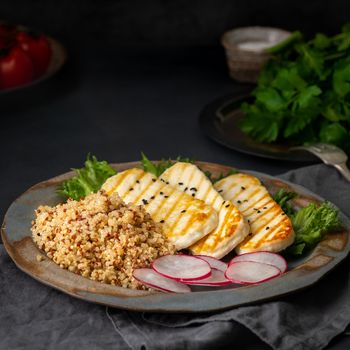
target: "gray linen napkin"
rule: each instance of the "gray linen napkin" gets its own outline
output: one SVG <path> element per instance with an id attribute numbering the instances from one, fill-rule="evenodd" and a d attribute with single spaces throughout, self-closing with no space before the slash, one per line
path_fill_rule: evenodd
<path id="1" fill-rule="evenodd" d="M 229 344 L 234 344 L 235 338 L 241 330 L 237 323 L 245 326 L 274 349 L 290 350 L 307 349 L 315 350 L 324 348 L 335 336 L 343 332 L 350 322 L 350 258 L 311 288 L 277 300 L 258 305 L 241 307 L 224 312 L 201 314 L 171 314 L 135 313 L 122 311 L 109 308 L 107 312 L 113 323 L 128 344 L 133 349 L 204 349 L 219 348 Z M 337 205 L 346 215 L 350 216 L 350 185 L 339 175 L 337 171 L 324 165 L 315 165 L 288 172 L 280 177 L 302 185 L 317 193 Z"/>
<path id="2" fill-rule="evenodd" d="M 320 349 L 326 346 L 331 339 L 343 331 L 350 321 L 350 263 L 349 259 L 338 267 L 313 287 L 293 295 L 259 305 L 243 307 L 223 312 L 202 314 L 148 314 L 128 312 L 104 307 L 79 300 L 41 284 L 17 269 L 0 244 L 0 349 L 52 349 L 56 350 L 85 349 L 170 349 L 213 349 L 232 348 L 237 343 L 256 350 L 257 343 L 251 335 L 251 331 L 275 349 Z M 318 193 L 338 205 L 350 217 L 350 186 L 340 177 L 336 171 L 323 165 L 318 165 L 293 171 L 281 177 L 303 185 Z M 262 343 L 257 349 L 270 349 Z"/>

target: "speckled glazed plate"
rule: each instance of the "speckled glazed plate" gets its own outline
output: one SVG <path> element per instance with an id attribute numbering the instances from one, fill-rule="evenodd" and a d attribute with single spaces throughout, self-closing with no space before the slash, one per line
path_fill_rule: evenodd
<path id="1" fill-rule="evenodd" d="M 53 205 L 57 204 L 63 200 L 56 193 L 57 184 L 72 176 L 71 172 L 37 184 L 28 190 L 12 203 L 6 214 L 2 229 L 2 239 L 7 251 L 17 266 L 23 271 L 39 281 L 80 299 L 119 308 L 140 311 L 179 312 L 205 312 L 230 308 L 242 305 L 269 299 L 290 293 L 312 285 L 344 259 L 350 250 L 350 220 L 341 213 L 340 215 L 344 228 L 338 232 L 328 235 L 308 256 L 298 260 L 289 261 L 289 271 L 280 277 L 258 285 L 242 286 L 235 285 L 214 288 L 206 287 L 193 287 L 193 293 L 179 294 L 139 291 L 132 290 L 96 282 L 62 269 L 47 257 L 41 262 L 37 261 L 37 254 L 43 254 L 32 241 L 30 228 L 34 215 L 34 210 L 41 204 Z M 261 179 L 270 192 L 274 192 L 280 188 L 285 188 L 293 190 L 299 194 L 299 198 L 295 201 L 296 205 L 302 207 L 311 202 L 318 202 L 324 200 L 302 187 L 261 173 L 250 172 Z M 229 167 L 211 163 L 198 162 L 202 170 L 208 170 L 217 175 L 222 172 L 228 171 Z M 139 166 L 139 162 L 130 163 L 114 164 L 115 170 L 120 171 L 133 167 Z"/>

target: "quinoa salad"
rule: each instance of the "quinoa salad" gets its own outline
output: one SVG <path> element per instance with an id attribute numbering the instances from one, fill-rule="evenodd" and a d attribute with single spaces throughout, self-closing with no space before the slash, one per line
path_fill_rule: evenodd
<path id="1" fill-rule="evenodd" d="M 161 225 L 154 222 L 148 213 L 140 206 L 124 203 L 117 194 L 109 196 L 103 191 L 91 194 L 80 200 L 68 199 L 66 203 L 60 204 L 53 207 L 47 206 L 39 206 L 36 211 L 36 217 L 32 224 L 32 233 L 33 239 L 40 249 L 46 252 L 47 256 L 61 267 L 90 279 L 119 286 L 135 289 L 147 289 L 142 285 L 133 278 L 133 270 L 139 267 L 149 267 L 154 260 L 161 256 L 175 253 L 175 248 L 167 239 L 162 232 Z"/>

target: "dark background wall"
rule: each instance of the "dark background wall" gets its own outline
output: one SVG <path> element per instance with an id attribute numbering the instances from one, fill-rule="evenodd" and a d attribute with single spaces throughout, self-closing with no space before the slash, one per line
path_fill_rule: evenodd
<path id="1" fill-rule="evenodd" d="M 221 34 L 226 30 L 233 27 L 249 25 L 267 25 L 285 28 L 290 30 L 299 29 L 309 35 L 319 30 L 330 34 L 338 31 L 342 23 L 350 19 L 350 0 L 335 0 L 331 1 L 319 0 L 204 0 L 108 0 L 101 1 L 93 0 L 65 0 L 61 1 L 47 0 L 1 0 L 0 5 L 0 17 L 40 29 L 60 39 L 71 48 L 81 44 L 128 45 L 149 45 L 153 46 L 174 45 L 217 45 Z"/>

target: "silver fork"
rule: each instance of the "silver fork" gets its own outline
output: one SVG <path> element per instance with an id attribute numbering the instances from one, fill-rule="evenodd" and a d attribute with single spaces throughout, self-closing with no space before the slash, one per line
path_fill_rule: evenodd
<path id="1" fill-rule="evenodd" d="M 313 144 L 308 146 L 303 146 L 291 147 L 290 150 L 304 150 L 310 152 L 321 159 L 325 164 L 333 166 L 344 176 L 344 178 L 350 182 L 350 171 L 346 164 L 348 157 L 345 152 L 341 149 L 334 145 L 322 143 Z"/>

